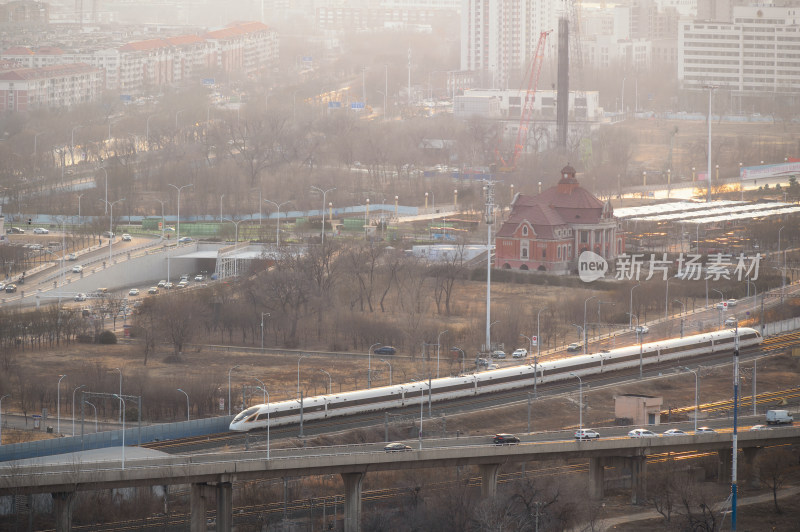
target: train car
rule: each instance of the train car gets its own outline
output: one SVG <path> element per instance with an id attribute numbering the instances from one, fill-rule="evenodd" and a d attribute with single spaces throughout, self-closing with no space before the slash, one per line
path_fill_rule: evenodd
<path id="1" fill-rule="evenodd" d="M 763 339 L 756 329 L 739 328 L 718 331 L 680 338 L 662 340 L 619 348 L 606 353 L 584 355 L 563 359 L 509 367 L 472 374 L 434 379 L 427 382 L 419 381 L 390 386 L 310 397 L 303 400 L 291 400 L 257 405 L 240 412 L 229 425 L 231 431 L 247 431 L 259 428 L 299 423 L 301 408 L 304 421 L 351 415 L 415 405 L 429 401 L 440 401 L 531 386 L 535 377 L 538 384 L 567 380 L 574 374 L 582 377 L 606 372 L 677 361 L 684 361 L 692 357 L 715 353 L 733 352 L 737 331 L 740 349 L 759 345 Z"/>

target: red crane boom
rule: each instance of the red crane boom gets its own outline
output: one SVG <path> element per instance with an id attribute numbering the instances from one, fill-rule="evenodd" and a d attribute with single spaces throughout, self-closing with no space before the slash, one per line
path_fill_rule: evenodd
<path id="1" fill-rule="evenodd" d="M 534 53 L 529 70 L 527 90 L 522 108 L 516 141 L 514 145 L 513 152 L 508 160 L 504 159 L 500 153 L 499 147 L 496 153 L 497 157 L 501 164 L 500 171 L 513 171 L 515 168 L 520 155 L 524 149 L 527 140 L 528 126 L 532 117 L 536 92 L 540 73 L 543 61 L 546 38 L 552 30 L 541 32 Z"/>

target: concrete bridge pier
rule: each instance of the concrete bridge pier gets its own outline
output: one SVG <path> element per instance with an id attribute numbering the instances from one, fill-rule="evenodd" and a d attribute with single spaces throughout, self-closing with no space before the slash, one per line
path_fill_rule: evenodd
<path id="1" fill-rule="evenodd" d="M 220 532 L 231 532 L 232 526 L 232 484 L 228 482 L 220 482 L 215 485 L 204 483 L 196 483 L 191 485 L 191 507 L 190 528 L 191 532 L 203 532 L 207 530 L 206 513 L 208 502 L 212 497 L 216 497 L 217 507 L 216 530 Z"/>
<path id="2" fill-rule="evenodd" d="M 481 478 L 481 496 L 485 499 L 490 499 L 495 497 L 497 492 L 497 481 L 499 468 L 500 464 L 483 464 L 479 466 L 479 471 Z"/>
<path id="3" fill-rule="evenodd" d="M 362 486 L 364 475 L 363 473 L 340 473 L 344 483 L 345 492 L 344 515 L 344 532 L 360 532 L 362 501 Z"/>
<path id="4" fill-rule="evenodd" d="M 631 475 L 631 489 L 632 489 L 631 504 L 640 505 L 646 503 L 646 472 L 647 458 L 644 456 L 637 456 L 628 458 Z"/>
<path id="5" fill-rule="evenodd" d="M 596 458 L 590 458 L 590 462 L 589 466 L 590 470 L 590 494 L 593 499 L 602 499 L 604 496 L 604 473 L 605 469 L 604 460 L 601 456 Z"/>
<path id="6" fill-rule="evenodd" d="M 72 517 L 76 492 L 57 492 L 51 494 L 53 501 L 53 509 L 55 520 L 55 528 L 57 532 L 67 532 L 71 531 Z"/>
<path id="7" fill-rule="evenodd" d="M 747 473 L 747 480 L 750 486 L 751 487 L 757 489 L 761 487 L 760 476 L 760 472 L 757 461 L 758 454 L 763 449 L 759 447 L 748 447 L 743 449 L 744 461 L 746 465 Z"/>

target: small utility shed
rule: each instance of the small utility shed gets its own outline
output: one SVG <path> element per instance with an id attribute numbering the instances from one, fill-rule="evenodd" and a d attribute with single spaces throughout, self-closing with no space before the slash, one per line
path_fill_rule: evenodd
<path id="1" fill-rule="evenodd" d="M 625 394 L 615 397 L 615 417 L 618 423 L 626 421 L 634 425 L 656 425 L 660 424 L 660 413 L 663 402 L 663 398 L 636 394 Z"/>

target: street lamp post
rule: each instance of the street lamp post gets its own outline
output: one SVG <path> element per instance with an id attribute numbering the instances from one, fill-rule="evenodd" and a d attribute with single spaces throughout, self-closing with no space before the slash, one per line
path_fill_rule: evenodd
<path id="1" fill-rule="evenodd" d="M 112 254 L 113 232 L 113 206 L 117 203 L 125 201 L 125 197 L 112 202 L 106 202 L 110 210 L 109 221 L 109 260 L 109 266 L 112 259 Z"/>
<path id="2" fill-rule="evenodd" d="M 579 379 L 579 429 L 582 429 L 582 413 L 583 409 L 582 396 L 582 380 L 580 376 L 573 372 L 570 372 L 570 376 L 573 376 Z"/>
<path id="3" fill-rule="evenodd" d="M 372 349 L 376 346 L 380 345 L 380 343 L 376 343 L 372 345 L 371 345 L 368 351 L 368 389 L 372 388 L 371 387 L 371 357 Z"/>
<path id="4" fill-rule="evenodd" d="M 234 247 L 238 246 L 238 225 L 244 220 L 235 221 L 231 219 L 227 218 L 223 218 L 224 221 L 228 221 L 234 224 L 235 228 L 235 243 Z"/>
<path id="5" fill-rule="evenodd" d="M 7 394 L 0 397 L 0 445 L 2 445 L 2 400 L 10 396 Z"/>
<path id="6" fill-rule="evenodd" d="M 665 294 L 665 323 L 668 319 L 668 314 L 669 304 L 668 306 L 669 298 L 668 300 L 669 294 L 669 285 L 670 277 L 667 277 L 666 281 Z"/>
<path id="7" fill-rule="evenodd" d="M 328 392 L 326 393 L 331 394 L 332 392 L 332 379 L 330 373 L 323 369 L 319 368 L 316 368 L 321 372 L 328 376 L 329 381 Z"/>
<path id="8" fill-rule="evenodd" d="M 105 214 L 108 214 L 108 175 L 107 171 L 105 167 L 101 166 L 100 169 L 103 170 L 105 179 Z"/>
<path id="9" fill-rule="evenodd" d="M 266 313 L 262 312 L 261 315 L 261 350 L 263 354 L 264 348 L 264 317 L 266 316 L 270 316 L 270 313 Z"/>
<path id="10" fill-rule="evenodd" d="M 89 405 L 93 407 L 94 412 L 95 424 L 95 433 L 98 433 L 98 423 L 96 406 L 92 403 L 88 401 L 84 401 L 84 403 Z"/>
<path id="11" fill-rule="evenodd" d="M 123 405 L 122 428 L 122 443 L 121 441 L 122 449 L 122 454 L 121 465 L 123 471 L 125 467 L 125 412 L 126 408 L 124 399 L 120 396 L 116 394 L 112 394 L 122 401 Z"/>
<path id="12" fill-rule="evenodd" d="M 642 338 L 644 334 L 640 333 L 639 322 L 638 316 L 630 313 L 626 313 L 636 318 L 637 323 L 636 327 L 636 331 L 637 341 L 640 346 L 640 355 L 639 374 L 639 378 L 643 378 L 643 351 Z"/>
<path id="13" fill-rule="evenodd" d="M 693 373 L 695 377 L 695 405 L 694 426 L 694 430 L 696 434 L 697 428 L 698 412 L 699 405 L 698 401 L 699 393 L 699 382 L 698 375 L 697 371 L 691 369 L 688 367 L 684 366 L 680 368 L 684 370 L 684 371 L 688 371 Z"/>
<path id="14" fill-rule="evenodd" d="M 437 338 L 437 377 L 438 379 L 440 375 L 439 372 L 440 350 L 440 336 L 448 331 L 446 330 L 438 333 Z"/>
<path id="15" fill-rule="evenodd" d="M 711 151 L 711 133 L 712 115 L 713 91 L 718 87 L 715 85 L 704 85 L 703 87 L 709 90 L 708 126 L 708 135 L 707 158 L 707 202 L 711 202 L 711 160 L 712 156 Z"/>
<path id="16" fill-rule="evenodd" d="M 190 421 L 190 404 L 189 397 L 188 393 L 183 390 L 180 388 L 178 388 L 177 391 L 182 392 L 185 396 L 186 394 L 187 410 L 187 421 Z"/>
<path id="17" fill-rule="evenodd" d="M 306 358 L 310 355 L 304 354 L 298 358 L 297 365 L 297 393 L 298 399 L 300 396 L 300 361 L 304 358 Z"/>
<path id="18" fill-rule="evenodd" d="M 220 222 L 222 221 L 223 217 L 223 199 L 225 195 L 224 192 L 220 197 L 220 213 L 219 218 Z"/>
<path id="19" fill-rule="evenodd" d="M 323 194 L 322 211 L 322 222 L 321 239 L 321 243 L 324 247 L 325 223 L 325 216 L 326 194 L 335 190 L 335 187 L 325 190 L 315 186 L 311 186 L 311 188 Z"/>
<path id="20" fill-rule="evenodd" d="M 640 283 L 638 283 L 632 287 L 630 291 L 630 296 L 629 313 L 627 314 L 630 314 L 631 318 L 629 318 L 629 328 L 632 328 L 632 315 L 633 317 L 632 308 L 632 300 L 633 292 L 636 287 L 640 286 Z"/>
<path id="21" fill-rule="evenodd" d="M 155 199 L 161 204 L 162 209 L 161 210 L 161 239 L 163 242 L 164 236 L 165 227 L 164 210 L 164 200 L 159 199 Z"/>
<path id="22" fill-rule="evenodd" d="M 684 322 L 685 308 L 685 304 L 681 301 L 677 299 L 673 299 L 673 303 L 677 303 L 681 305 L 682 306 L 681 317 L 680 337 L 683 338 L 684 334 Z"/>
<path id="23" fill-rule="evenodd" d="M 451 350 L 456 350 L 460 352 L 462 356 L 462 369 L 461 373 L 463 374 L 465 371 L 465 354 L 464 350 L 458 347 L 452 347 Z"/>
<path id="24" fill-rule="evenodd" d="M 73 390 L 72 409 L 72 435 L 74 438 L 75 434 L 75 419 L 76 415 L 75 410 L 75 392 L 79 389 L 84 388 L 88 385 L 80 385 Z"/>
<path id="25" fill-rule="evenodd" d="M 276 238 L 276 246 L 280 248 L 280 212 L 282 206 L 291 203 L 291 201 L 281 202 L 283 203 L 277 203 L 270 200 L 263 200 L 263 202 L 269 203 L 275 206 L 277 210 Z M 323 206 L 323 218 L 324 216 L 324 204 Z"/>
<path id="26" fill-rule="evenodd" d="M 241 366 L 239 365 L 238 365 L 231 367 L 228 373 L 228 414 L 230 417 L 231 413 L 231 374 L 233 370 L 238 368 Z"/>
<path id="27" fill-rule="evenodd" d="M 723 292 L 719 290 L 711 288 L 711 290 L 717 292 L 721 297 L 721 303 L 724 303 L 725 300 Z M 723 309 L 721 308 L 720 307 L 718 311 L 720 326 L 722 325 L 722 313 Z M 722 308 L 725 305 L 721 305 Z"/>
<path id="28" fill-rule="evenodd" d="M 172 184 L 167 185 L 174 187 L 178 191 L 177 214 L 177 226 L 176 245 L 180 238 L 180 203 L 181 193 L 182 189 L 188 187 L 193 186 L 193 184 L 188 184 L 180 186 L 180 187 L 176 185 Z"/>
<path id="29" fill-rule="evenodd" d="M 783 303 L 784 299 L 785 280 L 786 256 L 785 252 L 783 252 L 783 269 L 782 273 L 781 296 L 781 303 Z M 778 253 L 780 254 L 782 253 L 781 248 L 781 231 L 785 228 L 782 226 L 778 232 Z"/>
<path id="30" fill-rule="evenodd" d="M 387 361 L 383 359 L 381 359 L 381 362 L 385 363 L 388 365 L 389 369 L 389 377 L 390 381 L 389 385 L 392 386 L 392 368 L 391 364 Z"/>
<path id="31" fill-rule="evenodd" d="M 591 296 L 585 300 L 584 309 L 584 313 L 583 336 L 583 354 L 586 355 L 588 348 L 588 337 L 586 329 L 586 324 L 587 318 L 586 316 L 587 304 L 589 300 L 595 299 L 599 296 Z"/>
<path id="32" fill-rule="evenodd" d="M 122 393 L 122 372 L 120 368 L 114 368 L 114 370 L 119 372 L 119 394 L 121 397 Z M 119 422 L 121 422 L 121 418 L 122 414 L 121 410 L 122 406 L 122 404 L 120 401 L 120 407 Z"/>
<path id="33" fill-rule="evenodd" d="M 68 375 L 64 374 L 59 376 L 60 377 L 58 381 L 57 392 L 57 433 L 60 434 L 60 381 Z"/>

